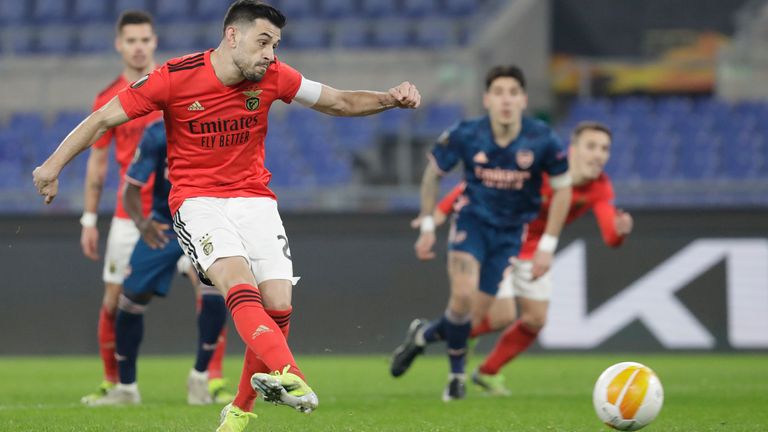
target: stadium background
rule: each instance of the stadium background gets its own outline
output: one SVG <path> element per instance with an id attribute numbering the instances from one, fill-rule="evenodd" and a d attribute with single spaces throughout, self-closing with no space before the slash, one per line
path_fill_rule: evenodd
<path id="1" fill-rule="evenodd" d="M 415 235 L 407 226 L 418 205 L 418 184 L 426 150 L 439 132 L 464 115 L 479 115 L 483 73 L 491 64 L 515 62 L 527 71 L 532 113 L 550 120 L 564 138 L 576 122 L 586 119 L 606 121 L 615 131 L 613 157 L 607 169 L 615 181 L 618 205 L 634 213 L 637 229 L 624 248 L 611 252 L 600 244 L 599 234 L 589 217 L 566 230 L 557 269 L 570 279 L 558 285 L 555 297 L 567 300 L 553 317 L 541 343 L 550 349 L 632 351 L 692 350 L 763 350 L 768 348 L 768 241 L 768 141 L 765 26 L 768 12 L 764 1 L 670 0 L 619 2 L 604 0 L 322 0 L 274 0 L 290 18 L 278 56 L 311 78 L 341 88 L 385 88 L 406 79 L 420 87 L 426 106 L 414 112 L 392 111 L 371 118 L 335 119 L 302 108 L 276 106 L 270 118 L 267 157 L 291 242 L 297 273 L 303 277 L 295 295 L 293 345 L 298 353 L 388 352 L 398 342 L 409 318 L 441 313 L 447 282 L 443 268 L 444 249 L 434 263 L 418 263 L 411 252 Z M 160 40 L 158 60 L 215 46 L 226 2 L 213 0 L 0 0 L 0 246 L 4 291 L 0 304 L 1 354 L 96 354 L 95 321 L 101 295 L 100 266 L 81 257 L 78 241 L 86 156 L 82 155 L 62 172 L 61 194 L 52 206 L 44 208 L 31 183 L 31 172 L 85 114 L 95 94 L 120 72 L 120 60 L 112 49 L 114 18 L 125 8 L 142 8 L 155 14 Z M 194 342 L 193 299 L 186 282 L 178 280 L 169 299 L 152 302 L 142 353 L 190 353 Z M 104 240 L 117 181 L 113 164 L 102 199 L 101 236 Z M 622 293 L 645 286 L 658 296 L 621 297 Z M 447 190 L 458 178 L 454 173 L 442 184 Z M 243 350 L 232 336 L 231 351 Z M 590 338 L 567 332 L 578 328 Z"/>

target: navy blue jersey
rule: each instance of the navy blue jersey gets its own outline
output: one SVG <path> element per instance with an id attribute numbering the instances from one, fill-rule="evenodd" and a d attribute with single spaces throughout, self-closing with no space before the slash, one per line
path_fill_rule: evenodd
<path id="1" fill-rule="evenodd" d="M 500 147 L 494 140 L 489 116 L 463 121 L 442 134 L 431 153 L 439 169 L 447 173 L 459 163 L 463 162 L 466 187 L 464 194 L 467 199 L 461 211 L 471 212 L 488 224 L 499 227 L 521 226 L 535 218 L 541 208 L 541 197 L 542 173 L 547 172 L 551 177 L 565 173 L 568 169 L 567 154 L 556 134 L 544 123 L 539 120 L 523 117 L 520 135 L 505 147 Z"/>
<path id="2" fill-rule="evenodd" d="M 160 222 L 171 224 L 172 220 L 168 202 L 168 198 L 171 188 L 171 184 L 168 179 L 166 136 L 165 123 L 161 120 L 150 124 L 145 130 L 134 157 L 126 173 L 126 181 L 141 186 L 147 182 L 151 175 L 155 174 L 152 209 L 152 217 Z"/>

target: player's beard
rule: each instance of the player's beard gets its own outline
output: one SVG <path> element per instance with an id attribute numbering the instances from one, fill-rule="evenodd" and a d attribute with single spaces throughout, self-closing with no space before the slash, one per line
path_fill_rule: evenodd
<path id="1" fill-rule="evenodd" d="M 254 66 L 249 67 L 248 63 L 237 58 L 233 58 L 234 63 L 241 73 L 246 79 L 250 81 L 257 82 L 261 80 L 266 72 L 268 65 L 258 64 Z M 259 72 L 257 68 L 263 66 L 264 68 L 264 72 Z"/>

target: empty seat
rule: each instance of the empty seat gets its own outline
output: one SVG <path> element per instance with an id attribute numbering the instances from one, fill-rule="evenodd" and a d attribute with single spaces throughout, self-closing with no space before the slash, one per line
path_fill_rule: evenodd
<path id="1" fill-rule="evenodd" d="M 197 18 L 201 20 L 211 21 L 213 18 L 217 21 L 222 20 L 231 2 L 226 0 L 198 0 L 197 7 Z M 217 22 L 218 26 L 221 27 L 221 22 Z"/>
<path id="2" fill-rule="evenodd" d="M 320 4 L 320 10 L 322 15 L 327 18 L 334 18 L 332 19 L 343 18 L 353 16 L 357 13 L 354 0 L 323 0 Z"/>
<path id="3" fill-rule="evenodd" d="M 37 45 L 35 51 L 37 52 L 49 54 L 64 54 L 68 53 L 72 50 L 74 37 L 73 28 L 69 27 L 53 26 L 44 26 L 38 30 Z"/>
<path id="4" fill-rule="evenodd" d="M 297 20 L 292 22 L 290 31 L 283 34 L 283 40 L 286 46 L 299 49 L 321 48 L 328 47 L 330 43 L 330 35 L 328 22 L 323 20 Z"/>
<path id="5" fill-rule="evenodd" d="M 148 8 L 150 7 L 149 0 L 115 0 L 114 9 L 114 15 L 118 16 L 122 13 L 128 10 L 137 10 L 149 12 L 153 12 Z"/>
<path id="6" fill-rule="evenodd" d="M 81 27 L 77 30 L 76 43 L 76 51 L 85 53 L 111 51 L 114 45 L 115 31 L 112 25 L 101 24 L 103 25 L 90 25 Z"/>
<path id="7" fill-rule="evenodd" d="M 24 24 L 27 19 L 29 13 L 28 8 L 31 2 L 16 0 L 0 0 L 0 24 Z"/>
<path id="8" fill-rule="evenodd" d="M 167 22 L 186 21 L 189 17 L 193 15 L 192 2 L 185 0 L 162 0 L 157 2 L 154 15 L 161 22 Z"/>
<path id="9" fill-rule="evenodd" d="M 398 8 L 397 3 L 391 0 L 362 0 L 361 7 L 361 11 L 365 16 L 372 17 L 385 17 L 394 15 L 398 13 Z"/>
<path id="10" fill-rule="evenodd" d="M 109 8 L 110 2 L 102 0 L 74 0 L 72 14 L 73 19 L 80 22 L 103 21 L 108 21 L 110 12 Z"/>
<path id="11" fill-rule="evenodd" d="M 35 22 L 44 24 L 51 22 L 58 22 L 67 21 L 69 9 L 66 1 L 56 0 L 35 0 L 32 14 L 32 18 Z"/>
<path id="12" fill-rule="evenodd" d="M 196 24 L 180 24 L 166 24 L 159 27 L 159 49 L 166 51 L 182 52 L 201 51 L 204 47 L 201 43 L 199 35 L 200 27 Z"/>
<path id="13" fill-rule="evenodd" d="M 309 0 L 281 0 L 278 7 L 287 18 L 289 23 L 293 23 L 295 18 L 302 18 L 314 16 L 315 12 L 313 5 L 314 2 Z"/>
<path id="14" fill-rule="evenodd" d="M 404 2 L 403 1 L 402 13 L 407 16 L 413 18 L 422 18 L 431 15 L 437 15 L 439 8 L 436 0 L 409 0 Z"/>
<path id="15" fill-rule="evenodd" d="M 466 16 L 470 15 L 475 12 L 481 7 L 480 3 L 476 0 L 443 0 L 443 6 L 442 12 L 453 16 L 460 17 Z"/>
<path id="16" fill-rule="evenodd" d="M 403 19 L 386 19 L 379 20 L 374 24 L 373 41 L 373 45 L 383 48 L 398 48 L 407 46 L 412 44 L 412 29 L 411 22 Z"/>
<path id="17" fill-rule="evenodd" d="M 415 25 L 416 34 L 416 43 L 420 46 L 430 48 L 440 48 L 456 44 L 458 39 L 456 36 L 456 29 L 452 20 L 436 20 L 424 20 Z"/>
<path id="18" fill-rule="evenodd" d="M 368 46 L 370 43 L 370 32 L 369 34 L 370 23 L 360 19 L 349 19 L 347 20 L 335 22 L 334 45 L 335 45 L 347 48 L 358 48 Z"/>

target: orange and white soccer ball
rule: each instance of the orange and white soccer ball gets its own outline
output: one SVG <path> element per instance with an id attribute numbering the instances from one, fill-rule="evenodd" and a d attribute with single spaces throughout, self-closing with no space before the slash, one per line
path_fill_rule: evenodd
<path id="1" fill-rule="evenodd" d="M 631 362 L 622 362 L 607 368 L 599 377 L 595 385 L 593 395 L 593 404 L 598 417 L 607 425 L 615 429 L 623 431 L 636 431 L 651 423 L 658 415 L 662 407 L 664 398 L 662 385 L 654 372 L 649 368 L 639 363 Z"/>

